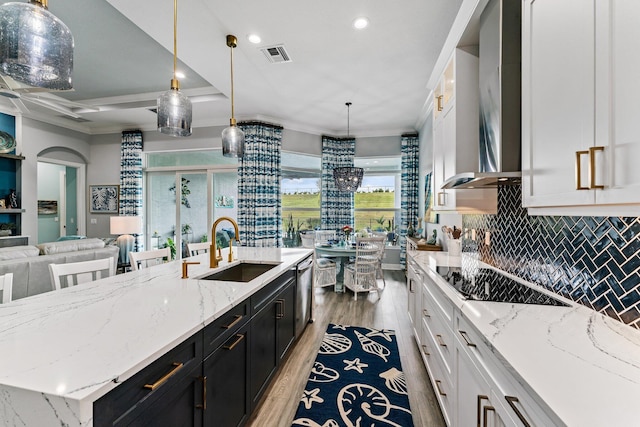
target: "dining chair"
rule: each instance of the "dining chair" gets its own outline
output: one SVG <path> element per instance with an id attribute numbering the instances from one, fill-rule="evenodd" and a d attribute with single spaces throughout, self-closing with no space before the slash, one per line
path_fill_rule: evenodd
<path id="1" fill-rule="evenodd" d="M 377 276 L 379 249 L 376 245 L 366 242 L 362 242 L 356 246 L 356 253 L 355 262 L 347 265 L 344 274 L 344 286 L 354 292 L 354 300 L 357 300 L 357 296 L 358 292 L 367 292 L 374 291 L 379 293 L 379 289 L 377 285 Z"/>
<path id="2" fill-rule="evenodd" d="M 171 259 L 170 247 L 160 249 L 137 252 L 131 252 L 129 255 L 131 266 L 131 271 L 135 271 L 156 265 L 162 264 L 165 260 L 170 261 Z"/>
<path id="3" fill-rule="evenodd" d="M 189 252 L 189 256 L 193 256 L 209 252 L 211 246 L 211 242 L 200 242 L 198 243 L 188 243 L 187 246 Z"/>
<path id="4" fill-rule="evenodd" d="M 58 264 L 53 263 L 48 265 L 53 285 L 55 290 L 60 290 L 63 284 L 69 287 L 88 282 L 115 275 L 116 270 L 116 266 L 113 256 L 108 258 L 70 263 Z"/>
<path id="5" fill-rule="evenodd" d="M 311 232 L 301 232 L 300 236 L 303 247 L 314 249 L 313 255 L 314 265 L 313 273 L 314 287 L 336 286 L 337 280 L 337 267 L 335 262 L 327 258 L 322 257 L 318 258 L 315 249 L 315 234 L 312 230 Z"/>
<path id="6" fill-rule="evenodd" d="M 364 238 L 357 238 L 357 244 L 364 243 L 376 246 L 378 248 L 377 271 L 377 278 L 382 279 L 384 286 L 386 286 L 386 282 L 384 276 L 384 272 L 382 268 L 382 263 L 384 255 L 386 243 L 386 232 L 385 235 L 380 235 L 372 237 Z"/>
<path id="7" fill-rule="evenodd" d="M 13 274 L 14 273 L 7 273 L 0 276 L 0 289 L 2 292 L 2 303 L 7 303 L 12 301 Z"/>

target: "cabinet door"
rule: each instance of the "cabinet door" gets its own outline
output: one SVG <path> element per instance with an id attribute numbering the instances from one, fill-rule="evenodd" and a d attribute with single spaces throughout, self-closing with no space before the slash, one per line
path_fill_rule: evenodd
<path id="1" fill-rule="evenodd" d="M 136 426 L 163 427 L 198 427 L 202 425 L 202 409 L 197 406 L 203 403 L 203 386 L 201 374 L 201 364 L 200 364 L 180 381 L 174 385 L 160 397 L 148 405 L 142 405 L 144 409 L 138 408 L 112 425 L 120 427 L 125 426 L 131 427 Z"/>
<path id="2" fill-rule="evenodd" d="M 640 1 L 609 0 L 597 3 L 596 40 L 597 79 L 596 84 L 596 146 L 604 146 L 603 158 L 606 163 L 603 168 L 597 168 L 596 184 L 603 184 L 605 188 L 596 192 L 596 203 L 603 204 L 640 203 L 640 170 L 637 166 L 637 162 L 640 157 L 640 135 L 638 121 L 640 114 L 640 81 L 638 77 L 640 73 L 640 30 L 637 19 L 640 15 Z"/>
<path id="3" fill-rule="evenodd" d="M 276 370 L 277 365 L 276 330 L 277 314 L 276 303 L 272 301 L 253 317 L 251 323 L 251 330 L 250 349 L 251 353 L 250 364 L 250 393 L 252 408 L 256 405 L 268 381 Z"/>
<path id="4" fill-rule="evenodd" d="M 433 138 L 433 169 L 434 201 L 434 211 L 443 210 L 445 206 L 445 197 L 446 193 L 441 188 L 441 187 L 445 180 L 444 159 L 444 124 L 442 120 L 434 121 Z"/>
<path id="5" fill-rule="evenodd" d="M 277 321 L 277 347 L 278 361 L 283 358 L 293 342 L 295 338 L 295 304 L 296 290 L 295 283 L 291 282 L 278 296 L 276 299 Z"/>
<path id="6" fill-rule="evenodd" d="M 250 408 L 248 391 L 249 375 L 249 324 L 239 330 L 207 358 L 203 364 L 203 376 L 206 380 L 206 407 L 204 411 L 204 426 L 236 427 L 243 424 L 247 419 L 250 413 Z"/>
<path id="7" fill-rule="evenodd" d="M 594 48 L 595 26 L 594 0 L 567 0 L 560 2 L 552 0 L 525 0 L 523 12 L 523 43 L 522 66 L 523 79 L 522 130 L 523 159 L 522 163 L 523 181 L 523 202 L 526 207 L 594 204 L 595 200 L 595 190 L 576 190 L 576 173 L 577 163 L 581 166 L 580 182 L 584 186 L 588 186 L 588 155 L 577 156 L 579 152 L 588 150 L 594 143 L 594 101 L 595 55 Z"/>
<path id="8" fill-rule="evenodd" d="M 456 408 L 457 426 L 466 426 L 501 427 L 505 425 L 500 415 L 500 408 L 497 408 L 492 402 L 494 399 L 491 392 L 491 388 L 481 375 L 477 369 L 460 349 L 456 348 L 456 360 L 458 371 L 457 397 Z"/>

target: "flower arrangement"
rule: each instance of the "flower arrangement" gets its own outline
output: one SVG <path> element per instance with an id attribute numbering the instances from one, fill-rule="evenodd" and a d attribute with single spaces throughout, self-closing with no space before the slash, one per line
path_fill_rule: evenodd
<path id="1" fill-rule="evenodd" d="M 342 232 L 346 235 L 344 236 L 348 239 L 350 235 L 354 230 L 353 227 L 349 226 L 350 225 L 346 225 L 342 227 Z"/>

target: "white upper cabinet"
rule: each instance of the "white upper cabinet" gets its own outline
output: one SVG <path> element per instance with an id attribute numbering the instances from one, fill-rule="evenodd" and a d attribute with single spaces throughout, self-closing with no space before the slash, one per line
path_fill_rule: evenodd
<path id="1" fill-rule="evenodd" d="M 640 17 L 640 2 L 621 0 L 525 0 L 523 12 L 522 99 L 522 139 L 523 205 L 533 213 L 553 212 L 573 214 L 640 215 L 640 169 L 636 165 L 640 157 L 640 54 L 640 26 L 636 25 Z"/>
<path id="2" fill-rule="evenodd" d="M 478 57 L 461 49 L 456 48 L 434 91 L 434 122 L 433 126 L 434 140 L 433 178 L 434 186 L 434 210 L 467 213 L 496 213 L 496 189 L 480 190 L 441 190 L 442 183 L 457 173 L 477 171 L 479 167 L 478 153 L 479 141 L 479 93 L 478 72 L 479 62 Z"/>

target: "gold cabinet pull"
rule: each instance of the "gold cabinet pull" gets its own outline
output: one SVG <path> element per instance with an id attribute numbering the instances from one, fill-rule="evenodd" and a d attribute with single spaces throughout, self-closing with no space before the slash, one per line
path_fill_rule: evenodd
<path id="1" fill-rule="evenodd" d="M 442 192 L 438 192 L 438 195 L 437 200 L 438 206 L 444 206 L 446 203 L 446 192 L 444 191 L 440 191 Z"/>
<path id="2" fill-rule="evenodd" d="M 243 316 L 241 315 L 235 315 L 234 318 L 235 318 L 230 324 L 226 325 L 222 325 L 221 329 L 229 329 L 236 325 L 236 324 L 242 320 Z"/>
<path id="3" fill-rule="evenodd" d="M 486 427 L 488 426 L 487 417 L 488 411 L 492 411 L 495 412 L 495 408 L 492 406 L 491 406 L 488 405 L 483 408 L 483 426 L 481 427 Z"/>
<path id="4" fill-rule="evenodd" d="M 488 396 L 484 395 L 478 395 L 477 398 L 477 427 L 481 427 L 482 403 L 483 400 L 489 400 Z"/>
<path id="5" fill-rule="evenodd" d="M 436 335 L 437 340 L 439 345 L 445 347 L 447 347 L 447 345 L 443 340 L 442 336 L 438 334 L 439 335 Z"/>
<path id="6" fill-rule="evenodd" d="M 427 310 L 425 309 L 423 309 L 423 316 L 429 318 L 431 317 Z"/>
<path id="7" fill-rule="evenodd" d="M 440 386 L 441 382 L 440 380 L 435 380 L 436 387 L 439 394 L 443 396 L 444 396 L 448 395 L 444 392 L 442 390 Z"/>
<path id="8" fill-rule="evenodd" d="M 427 346 L 423 344 L 422 346 L 423 352 L 425 355 L 430 356 L 430 354 L 427 350 Z"/>
<path id="9" fill-rule="evenodd" d="M 440 95 L 436 97 L 437 101 L 437 109 L 438 111 L 442 111 L 443 109 L 443 95 Z"/>
<path id="10" fill-rule="evenodd" d="M 588 172 L 589 178 L 589 189 L 604 189 L 604 185 L 596 185 L 596 172 L 595 157 L 595 153 L 599 151 L 601 152 L 605 150 L 603 146 L 598 146 L 594 147 L 589 147 L 589 168 Z"/>
<path id="11" fill-rule="evenodd" d="M 177 373 L 183 366 L 183 363 L 174 362 L 172 365 L 173 367 L 169 372 L 152 384 L 144 384 L 144 388 L 152 391 L 156 389 L 164 383 L 171 377 Z"/>
<path id="12" fill-rule="evenodd" d="M 575 169 L 576 175 L 575 174 L 576 186 L 576 190 L 588 190 L 589 188 L 590 187 L 582 186 L 581 181 L 581 156 L 589 154 L 589 151 L 576 151 L 576 161 L 575 159 L 576 165 Z"/>
<path id="13" fill-rule="evenodd" d="M 465 342 L 467 346 L 474 347 L 476 347 L 476 344 L 474 343 L 469 339 L 466 331 L 459 330 L 460 335 L 461 335 Z"/>
<path id="14" fill-rule="evenodd" d="M 414 293 L 415 292 L 413 288 L 413 284 L 414 280 L 413 279 L 409 279 L 409 291 L 410 293 Z"/>
<path id="15" fill-rule="evenodd" d="M 515 402 L 519 402 L 518 398 L 514 396 L 505 396 L 505 398 L 509 405 L 513 410 L 525 427 L 530 427 L 530 423 L 526 420 L 524 416 L 520 411 L 515 405 Z"/>
<path id="16" fill-rule="evenodd" d="M 203 377 L 201 376 L 197 378 L 202 382 L 203 386 L 203 402 L 202 404 L 198 404 L 197 403 L 196 408 L 206 410 L 207 404 L 207 397 L 206 399 L 207 393 L 207 377 L 205 376 Z"/>
<path id="17" fill-rule="evenodd" d="M 227 345 L 223 346 L 224 349 L 229 350 L 233 350 L 233 348 L 237 346 L 245 337 L 245 335 L 243 334 L 237 334 L 236 337 L 237 338 L 231 345 Z"/>

